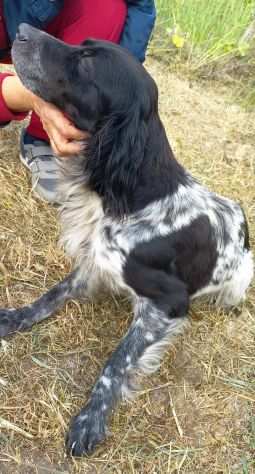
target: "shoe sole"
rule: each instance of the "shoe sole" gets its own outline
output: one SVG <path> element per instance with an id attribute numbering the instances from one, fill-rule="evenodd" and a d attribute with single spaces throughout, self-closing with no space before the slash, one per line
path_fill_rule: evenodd
<path id="1" fill-rule="evenodd" d="M 44 197 L 39 193 L 36 190 L 36 188 L 37 184 L 33 187 L 33 184 L 32 186 L 32 191 L 33 193 L 37 198 L 45 203 L 52 204 L 52 205 L 56 205 L 60 204 L 56 201 L 53 201 L 48 199 Z M 25 160 L 23 156 L 20 152 L 19 156 L 20 160 L 25 167 L 30 171 L 30 174 L 32 174 L 28 163 L 27 164 L 26 158 Z"/>
<path id="2" fill-rule="evenodd" d="M 28 164 L 26 160 L 24 158 L 22 154 L 20 152 L 19 156 L 20 160 L 24 166 L 28 169 L 30 169 Z"/>

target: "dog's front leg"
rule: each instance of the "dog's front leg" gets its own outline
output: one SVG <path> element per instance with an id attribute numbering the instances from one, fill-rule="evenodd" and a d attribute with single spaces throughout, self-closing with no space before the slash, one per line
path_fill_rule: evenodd
<path id="1" fill-rule="evenodd" d="M 70 430 L 67 437 L 67 451 L 74 456 L 80 456 L 93 450 L 97 444 L 105 438 L 107 419 L 118 401 L 132 393 L 131 376 L 138 371 L 148 373 L 154 371 L 159 367 L 161 357 L 163 353 L 163 349 L 167 347 L 170 339 L 180 331 L 187 318 L 173 308 L 173 313 L 176 317 L 171 317 L 171 312 L 167 313 L 158 308 L 149 299 L 140 298 L 135 306 L 135 319 L 128 332 L 105 366 L 100 377 L 95 385 L 89 402 L 72 421 Z"/>
<path id="2" fill-rule="evenodd" d="M 66 301 L 72 298 L 76 298 L 80 295 L 86 296 L 87 288 L 87 282 L 79 278 L 79 270 L 76 270 L 68 275 L 64 280 L 57 284 L 46 293 L 33 303 L 24 307 L 17 309 L 0 309 L 0 337 L 4 337 L 10 333 L 17 331 L 24 330 L 30 327 L 35 323 L 42 321 L 50 316 L 59 308 L 63 306 Z"/>

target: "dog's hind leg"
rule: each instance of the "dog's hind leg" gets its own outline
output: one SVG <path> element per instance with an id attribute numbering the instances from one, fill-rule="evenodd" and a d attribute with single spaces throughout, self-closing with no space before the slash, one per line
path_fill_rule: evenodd
<path id="1" fill-rule="evenodd" d="M 72 298 L 76 298 L 81 295 L 86 297 L 87 289 L 87 282 L 79 278 L 79 271 L 74 271 L 68 275 L 65 279 L 57 284 L 46 293 L 33 303 L 24 307 L 17 309 L 0 309 L 0 337 L 3 337 L 12 332 L 24 330 L 32 326 L 32 325 L 45 319 L 52 315 L 56 310 L 63 306 L 66 301 Z"/>
<path id="2" fill-rule="evenodd" d="M 107 419 L 118 401 L 132 393 L 131 376 L 138 372 L 148 373 L 157 369 L 164 351 L 172 337 L 179 333 L 187 319 L 184 313 L 187 309 L 186 302 L 181 308 L 179 297 L 178 307 L 172 307 L 174 317 L 171 317 L 171 307 L 167 313 L 161 310 L 150 300 L 146 298 L 139 298 L 135 306 L 135 319 L 129 330 L 116 350 L 106 364 L 99 379 L 95 385 L 89 402 L 73 420 L 67 438 L 67 451 L 76 457 L 92 451 L 97 444 L 105 438 Z"/>

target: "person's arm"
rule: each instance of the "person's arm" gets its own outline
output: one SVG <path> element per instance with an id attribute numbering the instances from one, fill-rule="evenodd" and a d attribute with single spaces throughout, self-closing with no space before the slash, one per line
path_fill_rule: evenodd
<path id="1" fill-rule="evenodd" d="M 18 77 L 14 75 L 7 75 L 2 82 L 2 95 L 6 105 L 10 112 L 11 113 L 15 114 L 24 112 L 27 113 L 32 110 L 33 106 L 32 96 L 31 92 L 24 87 Z"/>
<path id="2" fill-rule="evenodd" d="M 3 85 L 4 83 L 8 78 L 13 76 L 12 74 L 8 73 L 1 73 L 0 76 L 0 126 L 3 126 L 9 123 L 10 121 L 15 120 L 23 120 L 26 116 L 27 113 L 22 112 L 22 110 L 16 110 L 16 111 L 9 109 L 4 97 L 3 90 Z"/>
<path id="3" fill-rule="evenodd" d="M 80 152 L 82 148 L 80 144 L 73 142 L 76 141 L 85 140 L 88 136 L 86 133 L 76 129 L 66 117 L 62 113 L 62 112 L 53 105 L 44 101 L 25 88 L 17 76 L 13 75 L 4 75 L 1 82 L 0 113 L 0 123 L 7 122 L 13 120 L 20 120 L 24 119 L 27 113 L 31 110 L 35 111 L 39 116 L 42 122 L 43 126 L 49 137 L 50 142 L 54 152 L 58 155 L 65 156 L 76 154 Z"/>
<path id="4" fill-rule="evenodd" d="M 123 32 L 120 41 L 120 45 L 128 50 L 142 63 L 145 59 L 145 55 L 148 43 L 155 23 L 156 15 L 155 0 L 126 0 L 128 7 L 127 17 Z"/>

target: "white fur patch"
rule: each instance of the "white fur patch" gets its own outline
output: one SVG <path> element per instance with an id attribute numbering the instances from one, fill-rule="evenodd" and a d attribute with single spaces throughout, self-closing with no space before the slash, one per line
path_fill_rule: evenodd
<path id="1" fill-rule="evenodd" d="M 105 376 L 102 376 L 100 380 L 101 380 L 101 382 L 105 387 L 109 389 L 110 388 L 112 384 L 111 379 Z"/>
<path id="2" fill-rule="evenodd" d="M 148 342 L 152 342 L 154 341 L 154 337 L 152 333 L 148 332 L 145 334 L 145 340 Z"/>
<path id="3" fill-rule="evenodd" d="M 138 367 L 143 373 L 148 374 L 155 372 L 159 368 L 164 352 L 167 348 L 173 338 L 182 332 L 184 328 L 187 323 L 187 319 L 183 318 L 177 318 L 172 320 L 170 324 L 169 323 L 169 328 L 167 333 L 165 337 L 158 342 L 152 344 L 147 348 L 142 356 L 138 362 Z"/>
<path id="4" fill-rule="evenodd" d="M 237 305 L 245 299 L 246 291 L 250 284 L 253 278 L 254 274 L 254 264 L 252 254 L 249 250 L 249 252 L 245 252 L 240 260 L 240 262 L 235 271 L 231 280 L 224 285 L 219 293 L 217 300 L 217 304 L 224 306 L 233 306 Z"/>

